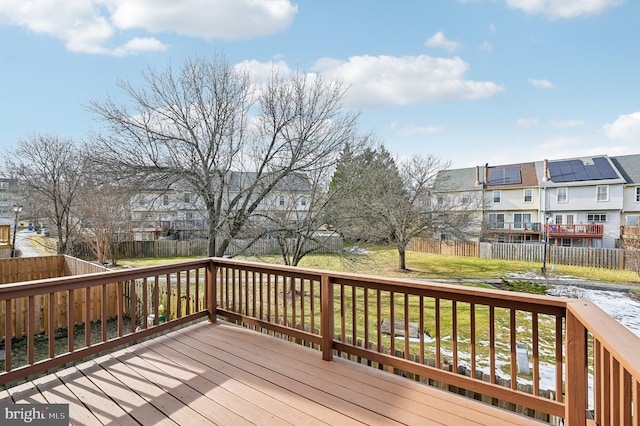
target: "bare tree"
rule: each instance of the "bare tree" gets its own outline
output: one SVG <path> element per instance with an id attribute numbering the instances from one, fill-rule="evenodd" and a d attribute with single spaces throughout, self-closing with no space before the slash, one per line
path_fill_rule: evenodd
<path id="1" fill-rule="evenodd" d="M 118 251 L 115 245 L 114 236 L 121 230 L 128 217 L 131 192 L 129 188 L 114 184 L 113 179 L 98 176 L 93 169 L 87 172 L 78 199 L 78 212 L 82 219 L 82 231 L 81 238 L 92 250 L 98 263 L 104 263 L 110 260 L 112 264 L 116 264 L 118 259 Z"/>
<path id="2" fill-rule="evenodd" d="M 162 72 L 151 69 L 144 73 L 144 85 L 140 89 L 121 81 L 119 86 L 132 105 L 132 110 L 109 99 L 103 102 L 94 101 L 89 107 L 108 125 L 106 131 L 98 137 L 99 159 L 118 175 L 186 184 L 204 205 L 208 221 L 209 255 L 223 256 L 232 238 L 241 233 L 262 202 L 283 179 L 295 173 L 304 173 L 331 165 L 342 145 L 350 143 L 356 132 L 357 115 L 342 112 L 342 103 L 345 91 L 341 83 L 300 74 L 285 79 L 276 75 L 255 94 L 248 75 L 229 65 L 223 57 L 217 55 L 211 60 L 197 58 L 187 60 L 177 72 L 170 66 Z M 250 111 L 256 112 L 258 117 L 250 117 Z"/>
<path id="3" fill-rule="evenodd" d="M 341 175 L 334 178 L 333 185 L 339 182 L 346 182 L 358 189 L 349 193 L 340 205 L 337 216 L 336 227 L 352 235 L 357 235 L 366 242 L 376 242 L 385 241 L 395 243 L 399 256 L 398 269 L 406 270 L 406 249 L 411 239 L 421 236 L 433 236 L 445 234 L 459 236 L 468 235 L 478 204 L 459 200 L 446 203 L 433 202 L 433 185 L 438 172 L 447 168 L 448 164 L 433 156 L 417 156 L 398 162 L 392 159 L 383 146 L 351 157 L 340 171 Z"/>
<path id="4" fill-rule="evenodd" d="M 12 175 L 18 179 L 25 198 L 29 198 L 30 202 L 38 205 L 38 212 L 47 219 L 57 240 L 57 253 L 62 254 L 72 254 L 73 244 L 79 234 L 79 224 L 73 208 L 83 180 L 83 157 L 72 139 L 59 137 L 55 135 L 42 134 L 31 136 L 20 141 L 12 152 L 4 156 L 5 164 Z"/>

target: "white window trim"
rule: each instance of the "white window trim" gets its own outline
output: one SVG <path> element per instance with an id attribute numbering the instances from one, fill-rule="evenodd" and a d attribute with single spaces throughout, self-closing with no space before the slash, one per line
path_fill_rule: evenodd
<path id="1" fill-rule="evenodd" d="M 494 204 L 498 204 L 501 203 L 502 197 L 502 195 L 501 190 L 493 190 L 492 197 L 492 198 Z M 498 196 L 498 201 L 496 201 L 496 193 Z"/>
<path id="2" fill-rule="evenodd" d="M 597 186 L 596 187 L 596 201 L 599 202 L 608 202 L 609 200 L 609 185 L 599 185 Z M 606 197 L 603 199 L 599 199 L 600 192 L 598 191 L 602 188 L 604 188 Z"/>
<path id="3" fill-rule="evenodd" d="M 635 201 L 636 203 L 640 203 L 640 186 L 636 187 L 635 188 Z"/>
<path id="4" fill-rule="evenodd" d="M 529 188 L 523 190 L 523 202 L 526 203 L 533 203 L 533 189 Z M 527 191 L 530 191 L 531 200 L 527 201 Z"/>
<path id="5" fill-rule="evenodd" d="M 569 188 L 567 187 L 559 187 L 558 189 L 557 187 L 556 197 L 556 201 L 558 204 L 562 204 L 570 202 L 569 201 Z M 565 200 L 560 200 L 560 191 L 563 189 L 566 195 L 566 196 Z"/>

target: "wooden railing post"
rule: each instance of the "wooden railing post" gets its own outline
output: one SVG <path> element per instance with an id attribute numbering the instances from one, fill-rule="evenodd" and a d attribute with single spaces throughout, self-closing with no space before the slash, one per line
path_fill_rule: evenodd
<path id="1" fill-rule="evenodd" d="M 328 274 L 321 274 L 321 326 L 322 342 L 321 346 L 322 354 L 322 359 L 326 361 L 331 361 L 333 357 L 334 316 L 333 299 L 333 286 Z"/>
<path id="2" fill-rule="evenodd" d="M 565 393 L 565 424 L 569 426 L 581 426 L 586 425 L 587 398 L 588 384 L 587 375 L 588 371 L 587 358 L 587 331 L 584 325 L 576 318 L 571 310 L 567 308 L 566 319 L 566 370 Z"/>
<path id="3" fill-rule="evenodd" d="M 217 293 L 216 295 L 217 288 L 216 283 L 217 269 L 217 265 L 212 259 L 207 267 L 206 282 L 206 290 L 207 300 L 205 301 L 208 312 L 209 321 L 214 324 L 217 320 L 217 313 L 216 315 L 217 307 Z"/>

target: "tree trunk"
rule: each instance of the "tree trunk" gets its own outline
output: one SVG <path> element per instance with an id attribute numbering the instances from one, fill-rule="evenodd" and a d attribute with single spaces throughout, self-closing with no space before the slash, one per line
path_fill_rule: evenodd
<path id="1" fill-rule="evenodd" d="M 402 248 L 398 247 L 399 258 L 399 262 L 398 267 L 400 271 L 406 270 L 406 251 L 404 247 Z"/>

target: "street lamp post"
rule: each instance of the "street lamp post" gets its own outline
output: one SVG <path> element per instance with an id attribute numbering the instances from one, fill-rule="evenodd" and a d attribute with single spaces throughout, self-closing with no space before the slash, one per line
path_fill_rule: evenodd
<path id="1" fill-rule="evenodd" d="M 548 213 L 546 213 L 544 219 L 545 217 L 544 230 L 544 239 L 543 260 L 542 273 L 546 278 L 547 274 L 547 259 L 548 243 L 549 237 L 548 226 L 550 222 L 552 216 Z"/>
<path id="2" fill-rule="evenodd" d="M 11 253 L 11 258 L 15 258 L 15 249 L 16 237 L 18 222 L 19 214 L 22 210 L 22 205 L 13 205 L 13 207 L 12 208 L 15 214 L 14 229 Z"/>

